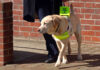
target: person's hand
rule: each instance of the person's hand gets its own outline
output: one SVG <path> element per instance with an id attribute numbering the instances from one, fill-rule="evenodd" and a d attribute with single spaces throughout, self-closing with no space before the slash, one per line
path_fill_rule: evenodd
<path id="1" fill-rule="evenodd" d="M 69 1 L 67 0 L 61 0 L 64 2 Z"/>

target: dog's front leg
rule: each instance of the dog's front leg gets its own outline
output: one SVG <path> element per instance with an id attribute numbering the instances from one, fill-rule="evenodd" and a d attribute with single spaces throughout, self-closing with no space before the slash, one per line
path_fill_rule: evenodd
<path id="1" fill-rule="evenodd" d="M 60 48 L 59 53 L 57 61 L 55 65 L 55 67 L 56 67 L 60 66 L 61 62 L 61 60 L 63 57 L 65 51 L 65 47 L 66 48 L 64 43 L 61 42 L 61 50 Z M 59 45 L 58 46 L 59 48 Z"/>

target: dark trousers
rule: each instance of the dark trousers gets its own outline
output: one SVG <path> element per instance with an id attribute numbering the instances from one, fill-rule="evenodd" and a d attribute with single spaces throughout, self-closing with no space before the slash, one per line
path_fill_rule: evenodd
<path id="1" fill-rule="evenodd" d="M 57 56 L 59 52 L 58 53 L 58 49 L 56 43 L 52 37 L 51 35 L 47 34 L 43 34 L 44 37 L 46 42 L 46 46 L 48 53 L 48 57 L 53 57 Z M 42 5 L 42 6 L 37 4 L 36 8 L 37 6 L 36 11 L 40 20 L 41 21 L 43 17 L 48 16 L 46 15 L 51 15 L 52 13 L 51 9 L 52 10 L 51 8 L 50 10 L 51 7 L 47 5 L 47 6 Z"/>

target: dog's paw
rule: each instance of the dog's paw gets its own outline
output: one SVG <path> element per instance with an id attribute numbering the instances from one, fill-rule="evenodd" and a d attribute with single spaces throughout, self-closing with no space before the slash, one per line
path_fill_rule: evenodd
<path id="1" fill-rule="evenodd" d="M 66 64 L 68 62 L 67 59 L 63 59 L 62 62 L 62 64 Z"/>
<path id="2" fill-rule="evenodd" d="M 55 67 L 59 67 L 61 65 L 60 61 L 59 63 L 57 63 L 56 62 Z"/>
<path id="3" fill-rule="evenodd" d="M 82 56 L 83 55 L 78 55 L 77 59 L 81 61 L 83 59 Z"/>

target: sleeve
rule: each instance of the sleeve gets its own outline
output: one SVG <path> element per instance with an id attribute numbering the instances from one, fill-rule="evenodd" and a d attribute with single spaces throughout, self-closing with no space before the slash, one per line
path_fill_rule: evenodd
<path id="1" fill-rule="evenodd" d="M 59 14 L 60 6 L 62 6 L 62 0 L 54 0 L 54 4 L 53 2 L 54 6 L 54 14 Z"/>
<path id="2" fill-rule="evenodd" d="M 23 3 L 23 19 L 29 22 L 34 22 L 35 12 L 35 0 L 24 0 Z"/>

